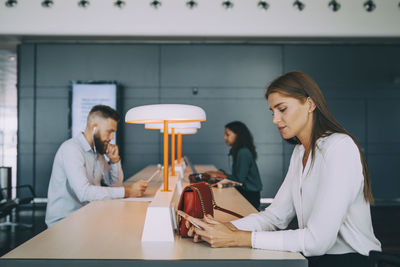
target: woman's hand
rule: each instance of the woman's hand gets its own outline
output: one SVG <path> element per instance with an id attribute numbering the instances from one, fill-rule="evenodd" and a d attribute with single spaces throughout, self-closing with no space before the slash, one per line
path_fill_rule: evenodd
<path id="1" fill-rule="evenodd" d="M 207 215 L 202 219 L 193 218 L 194 222 L 199 225 L 202 229 L 197 228 L 192 225 L 189 230 L 188 235 L 192 236 L 194 232 L 194 242 L 205 241 L 211 245 L 211 247 L 251 247 L 251 232 L 241 231 L 237 229 L 230 223 L 222 223 L 215 220 L 209 215 Z"/>

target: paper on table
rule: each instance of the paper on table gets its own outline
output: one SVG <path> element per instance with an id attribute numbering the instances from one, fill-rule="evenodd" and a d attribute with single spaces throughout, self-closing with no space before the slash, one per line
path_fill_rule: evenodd
<path id="1" fill-rule="evenodd" d="M 153 200 L 153 198 L 151 197 L 140 197 L 138 198 L 125 198 L 121 200 L 123 201 L 138 202 L 152 202 Z"/>

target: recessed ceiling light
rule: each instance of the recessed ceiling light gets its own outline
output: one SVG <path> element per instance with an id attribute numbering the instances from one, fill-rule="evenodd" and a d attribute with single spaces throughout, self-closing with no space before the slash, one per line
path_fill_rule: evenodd
<path id="1" fill-rule="evenodd" d="M 114 2 L 114 6 L 122 9 L 123 8 L 125 7 L 126 3 L 126 2 L 122 0 L 118 0 Z"/>
<path id="2" fill-rule="evenodd" d="M 154 9 L 159 9 L 157 8 L 161 7 L 162 4 L 161 1 L 157 0 L 153 0 L 150 4 Z"/>
<path id="3" fill-rule="evenodd" d="M 335 0 L 331 0 L 328 5 L 328 6 L 333 12 L 337 12 L 341 7 L 341 4 L 339 3 Z"/>
<path id="4" fill-rule="evenodd" d="M 18 4 L 17 0 L 8 0 L 5 2 L 5 6 L 7 7 L 11 7 L 9 8 L 14 7 L 17 5 L 17 2 Z"/>
<path id="5" fill-rule="evenodd" d="M 375 10 L 376 8 L 376 7 L 375 3 L 371 0 L 367 0 L 363 5 L 365 10 L 368 12 L 371 12 Z"/>
<path id="6" fill-rule="evenodd" d="M 186 6 L 190 9 L 196 8 L 198 5 L 197 1 L 193 0 L 190 0 L 186 2 Z"/>
<path id="7" fill-rule="evenodd" d="M 82 8 L 87 8 L 90 4 L 91 3 L 87 0 L 81 0 L 78 2 L 78 6 Z"/>
<path id="8" fill-rule="evenodd" d="M 259 1 L 257 5 L 260 9 L 267 10 L 268 10 L 269 6 L 270 6 L 266 1 L 262 0 L 260 1 Z"/>
<path id="9" fill-rule="evenodd" d="M 234 5 L 234 4 L 233 2 L 229 0 L 226 0 L 222 2 L 222 6 L 226 9 L 232 9 Z"/>
<path id="10" fill-rule="evenodd" d="M 41 7 L 47 8 L 51 8 L 54 4 L 53 0 L 44 0 L 45 1 L 42 1 L 41 5 L 43 6 Z"/>
<path id="11" fill-rule="evenodd" d="M 297 10 L 301 11 L 305 8 L 305 4 L 298 0 L 296 0 L 293 4 L 293 8 L 294 6 Z"/>
<path id="12" fill-rule="evenodd" d="M 14 56 L 9 56 L 8 59 L 8 61 L 15 61 L 16 59 L 16 57 Z"/>

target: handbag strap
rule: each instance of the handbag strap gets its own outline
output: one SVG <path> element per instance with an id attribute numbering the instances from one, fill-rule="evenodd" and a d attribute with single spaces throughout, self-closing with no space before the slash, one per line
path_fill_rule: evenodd
<path id="1" fill-rule="evenodd" d="M 243 218 L 244 216 L 227 209 L 225 209 L 217 205 L 215 201 L 213 191 L 210 185 L 206 182 L 200 182 L 207 185 L 210 191 L 212 199 L 212 204 L 214 209 L 221 211 L 239 218 Z M 200 191 L 196 186 L 196 184 L 194 184 L 187 186 L 193 191 L 197 193 L 199 197 L 201 206 L 204 215 L 206 212 L 204 206 L 203 199 L 201 195 Z"/>
<path id="2" fill-rule="evenodd" d="M 230 210 L 226 209 L 223 208 L 216 205 L 214 205 L 214 209 L 224 212 L 239 218 L 243 218 L 244 216 L 241 215 Z"/>
<path id="3" fill-rule="evenodd" d="M 216 204 L 212 188 L 210 184 L 208 183 L 206 183 L 210 190 L 212 195 L 213 208 L 217 210 L 221 211 L 234 216 L 239 218 L 243 218 L 244 216 L 241 215 L 230 210 L 222 208 L 223 207 L 220 207 Z"/>

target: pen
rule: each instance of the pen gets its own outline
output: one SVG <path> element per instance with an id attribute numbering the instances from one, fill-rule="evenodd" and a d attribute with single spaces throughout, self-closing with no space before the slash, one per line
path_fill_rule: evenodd
<path id="1" fill-rule="evenodd" d="M 148 183 L 160 172 L 160 168 L 161 166 L 159 163 L 157 167 L 158 168 L 156 172 L 154 172 L 152 176 L 147 180 L 147 184 Z"/>

